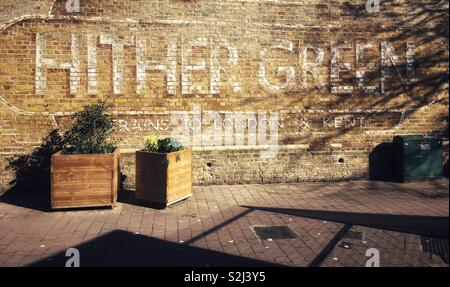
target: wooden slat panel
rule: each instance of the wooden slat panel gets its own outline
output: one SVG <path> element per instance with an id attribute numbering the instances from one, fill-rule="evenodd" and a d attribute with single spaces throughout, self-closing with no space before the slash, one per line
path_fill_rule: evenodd
<path id="1" fill-rule="evenodd" d="M 64 163 L 56 162 L 54 163 L 53 167 L 56 171 L 60 170 L 60 172 L 65 171 L 90 171 L 94 172 L 101 171 L 111 171 L 113 168 L 112 162 L 108 163 L 98 163 L 94 161 L 91 163 L 85 163 L 74 162 L 72 163 L 68 162 Z"/>
<path id="2" fill-rule="evenodd" d="M 90 200 L 94 202 L 95 205 L 97 201 L 98 202 L 106 202 L 111 203 L 110 198 L 110 194 L 108 193 L 109 194 L 98 195 L 100 194 L 88 195 L 81 195 L 77 194 L 69 195 L 61 195 L 59 194 L 54 196 L 54 199 L 58 201 L 67 201 L 71 200 L 75 202 L 87 201 Z"/>
<path id="3" fill-rule="evenodd" d="M 188 195 L 192 195 L 192 191 L 189 186 L 185 185 L 187 186 L 182 187 L 184 188 L 177 191 L 178 192 L 172 191 L 169 195 L 167 199 L 169 203 L 175 201 L 180 198 L 184 197 Z"/>
<path id="4" fill-rule="evenodd" d="M 67 208 L 76 208 L 91 207 L 112 206 L 112 202 L 111 204 L 109 197 L 107 200 L 106 198 L 103 200 L 91 200 L 93 199 L 85 200 L 62 200 L 56 201 L 52 203 L 52 208 L 56 209 Z"/>
<path id="5" fill-rule="evenodd" d="M 109 190 L 103 189 L 101 190 L 93 190 L 95 191 L 89 190 L 84 191 L 76 190 L 57 190 L 56 194 L 53 195 L 54 198 L 65 197 L 86 197 L 84 196 L 91 197 L 96 197 L 94 196 L 103 197 L 107 197 L 111 196 Z"/>
<path id="6" fill-rule="evenodd" d="M 112 179 L 111 188 L 112 188 L 111 193 L 111 199 L 114 205 L 117 200 L 119 190 L 120 186 L 121 175 L 120 170 L 120 152 L 121 151 L 117 150 L 115 151 L 113 161 L 114 159 L 114 167 Z"/>
<path id="7" fill-rule="evenodd" d="M 103 161 L 105 162 L 113 160 L 114 154 L 88 154 L 64 155 L 60 153 L 55 154 L 51 157 L 54 158 L 59 162 L 79 162 L 96 161 L 100 162 Z"/>
<path id="8" fill-rule="evenodd" d="M 52 208 L 58 208 L 101 206 L 113 206 L 117 198 L 118 183 L 119 161 L 120 152 L 117 149 L 113 154 L 99 155 L 65 155 L 57 154 L 52 157 Z"/>
<path id="9" fill-rule="evenodd" d="M 53 188 L 57 191 L 87 191 L 92 190 L 92 192 L 105 191 L 109 193 L 110 193 L 110 189 L 111 185 L 110 181 L 99 182 L 95 183 L 89 181 L 79 182 L 75 182 L 69 181 L 67 182 L 55 181 L 53 185 Z"/>
<path id="10" fill-rule="evenodd" d="M 163 154 L 158 154 L 142 152 L 136 152 L 136 189 L 135 198 L 139 200 L 162 203 L 165 203 L 166 199 L 166 169 L 163 164 L 167 157 Z"/>
<path id="11" fill-rule="evenodd" d="M 86 171 L 81 171 L 77 172 L 71 171 L 66 171 L 62 172 L 60 171 L 51 173 L 55 181 L 56 180 L 69 180 L 73 181 L 80 180 L 89 180 L 93 181 L 100 180 L 107 180 L 111 178 L 110 174 L 105 172 L 105 171 L 100 172 L 96 172 Z"/>
<path id="12" fill-rule="evenodd" d="M 192 150 L 188 149 L 179 152 L 167 154 L 160 154 L 140 152 L 136 152 L 136 199 L 145 200 L 161 203 L 166 205 L 170 203 L 189 196 L 192 194 Z"/>
<path id="13" fill-rule="evenodd" d="M 172 179 L 174 180 L 178 179 L 181 180 L 184 178 L 189 178 L 191 175 L 191 170 L 189 169 L 183 169 L 177 170 L 179 169 L 175 169 L 171 171 L 170 171 L 169 175 L 169 179 L 172 180 Z"/>

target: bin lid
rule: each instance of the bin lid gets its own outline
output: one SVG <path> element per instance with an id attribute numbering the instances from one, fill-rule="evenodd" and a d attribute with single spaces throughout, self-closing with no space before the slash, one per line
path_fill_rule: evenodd
<path id="1" fill-rule="evenodd" d="M 441 140 L 441 138 L 437 136 L 419 135 L 402 135 L 394 137 L 394 139 L 400 139 L 406 141 L 423 140 L 432 140 L 437 141 Z"/>

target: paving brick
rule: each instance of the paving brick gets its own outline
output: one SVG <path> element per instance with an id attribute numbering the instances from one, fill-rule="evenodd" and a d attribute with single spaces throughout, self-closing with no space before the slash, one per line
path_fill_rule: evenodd
<path id="1" fill-rule="evenodd" d="M 374 187 L 372 182 L 349 182 L 340 184 L 320 183 L 194 187 L 194 197 L 165 210 L 156 210 L 135 205 L 131 198 L 119 203 L 115 209 L 97 211 L 87 210 L 60 212 L 55 213 L 25 208 L 0 200 L 0 213 L 5 214 L 0 219 L 0 266 L 19 266 L 32 264 L 36 262 L 56 262 L 57 254 L 64 253 L 67 248 L 95 242 L 118 230 L 129 232 L 131 236 L 140 236 L 147 239 L 156 238 L 162 242 L 179 245 L 180 251 L 190 245 L 198 254 L 202 250 L 230 255 L 226 260 L 211 254 L 210 265 L 233 264 L 239 257 L 290 266 L 309 266 L 314 262 L 321 266 L 364 266 L 367 259 L 365 253 L 368 248 L 379 248 L 382 266 L 447 266 L 439 256 L 422 251 L 420 237 L 417 232 L 429 232 L 428 227 L 422 230 L 407 231 L 416 225 L 434 224 L 432 216 L 449 217 L 448 182 L 406 184 L 378 183 Z M 298 238 L 286 240 L 260 241 L 251 229 L 252 225 L 287 225 L 297 234 Z M 116 245 L 111 242 L 94 243 L 93 250 L 101 250 L 99 256 L 105 265 L 111 259 L 111 252 L 118 252 L 124 256 L 149 247 L 146 243 Z M 352 244 L 350 250 L 337 247 L 342 238 L 335 238 L 346 224 L 351 224 L 351 230 L 365 233 L 363 240 L 344 239 Z M 187 256 L 182 259 L 183 264 L 204 264 L 202 257 L 193 259 Z M 245 204 L 252 207 L 251 211 L 242 207 L 239 197 L 245 195 Z M 399 219 L 398 224 L 389 228 L 383 225 Z M 280 189 L 287 201 L 278 201 Z M 175 264 L 166 258 L 160 265 Z M 433 197 L 434 193 L 444 193 L 439 197 Z M 428 190 L 418 194 L 413 190 Z M 324 254 L 326 246 L 330 249 Z M 28 200 L 25 193 L 23 200 Z"/>

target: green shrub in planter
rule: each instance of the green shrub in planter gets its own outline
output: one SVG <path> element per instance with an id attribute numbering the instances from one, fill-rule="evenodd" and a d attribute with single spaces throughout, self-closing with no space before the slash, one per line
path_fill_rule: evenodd
<path id="1" fill-rule="evenodd" d="M 176 140 L 168 138 L 159 140 L 154 137 L 146 137 L 144 141 L 145 148 L 143 150 L 136 152 L 136 191 L 135 195 L 136 199 L 156 203 L 164 207 L 185 199 L 192 195 L 192 149 L 182 147 Z"/>
<path id="2" fill-rule="evenodd" d="M 52 156 L 51 181 L 51 198 L 52 208 L 71 208 L 105 206 L 114 206 L 117 199 L 120 182 L 120 150 L 108 140 L 115 129 L 115 121 L 106 111 L 112 106 L 102 102 L 96 104 L 85 106 L 83 110 L 73 115 L 74 122 L 72 128 L 63 134 L 63 149 Z"/>

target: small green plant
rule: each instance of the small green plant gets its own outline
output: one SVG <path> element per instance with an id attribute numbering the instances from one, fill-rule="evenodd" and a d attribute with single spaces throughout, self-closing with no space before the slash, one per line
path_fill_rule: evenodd
<path id="1" fill-rule="evenodd" d="M 161 139 L 157 139 L 157 137 L 153 135 L 144 138 L 144 147 L 143 151 L 149 152 L 166 153 L 176 152 L 184 149 L 184 148 L 176 139 L 170 138 Z"/>
<path id="2" fill-rule="evenodd" d="M 115 131 L 116 125 L 114 118 L 106 113 L 113 106 L 110 104 L 100 101 L 98 103 L 85 106 L 83 110 L 73 115 L 74 123 L 71 129 L 64 133 L 64 145 L 62 151 L 63 154 L 97 154 L 112 153 L 116 148 L 115 144 L 109 142 L 109 136 Z"/>

